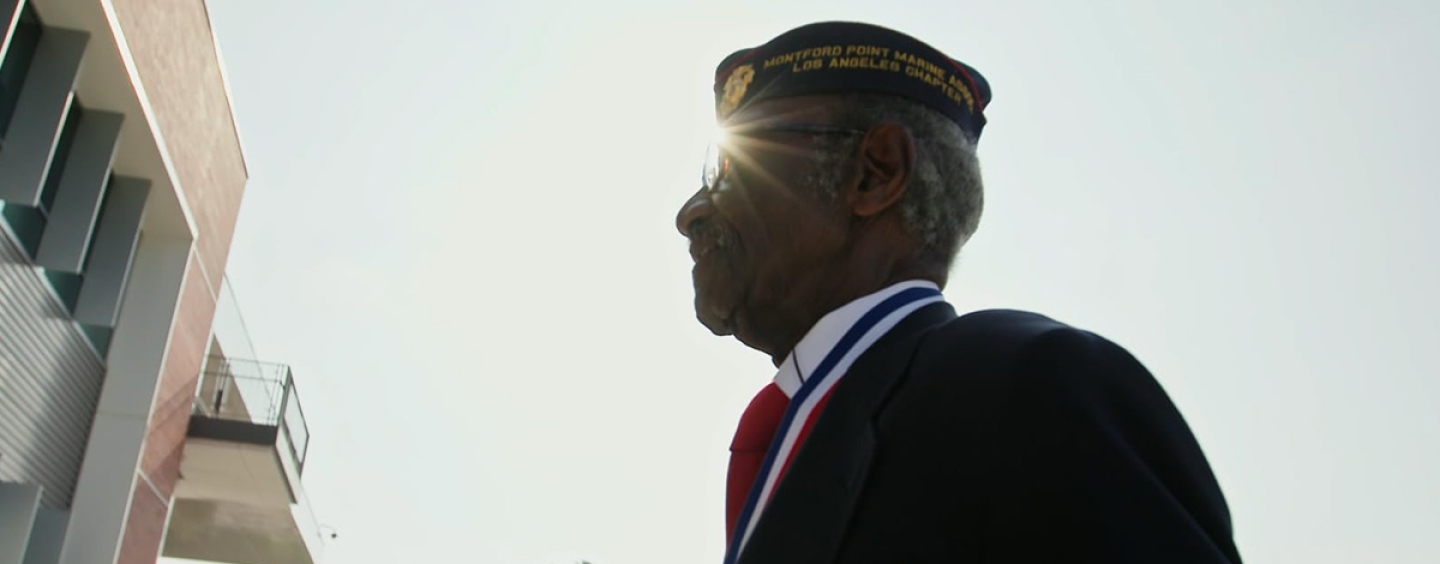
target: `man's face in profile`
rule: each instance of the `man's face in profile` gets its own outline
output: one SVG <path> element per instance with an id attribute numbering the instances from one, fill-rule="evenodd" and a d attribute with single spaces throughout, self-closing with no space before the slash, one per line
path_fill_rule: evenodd
<path id="1" fill-rule="evenodd" d="M 822 270 L 841 250 L 844 239 L 845 218 L 824 184 L 836 184 L 837 170 L 822 170 L 817 158 L 817 135 L 805 128 L 827 124 L 820 97 L 797 97 L 764 101 L 741 110 L 723 124 L 726 133 L 715 157 L 713 180 L 684 203 L 677 217 L 677 227 L 690 241 L 690 251 L 695 263 L 692 275 L 696 293 L 695 306 L 698 319 L 716 335 L 735 335 L 744 343 L 756 313 L 776 309 L 797 277 Z"/>

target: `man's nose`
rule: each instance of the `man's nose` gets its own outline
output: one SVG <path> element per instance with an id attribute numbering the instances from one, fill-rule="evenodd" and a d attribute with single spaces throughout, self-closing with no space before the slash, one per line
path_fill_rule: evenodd
<path id="1" fill-rule="evenodd" d="M 691 235 L 691 227 L 696 221 L 704 218 L 713 213 L 713 206 L 703 187 L 689 198 L 680 209 L 676 218 L 676 226 L 680 233 L 687 238 Z"/>

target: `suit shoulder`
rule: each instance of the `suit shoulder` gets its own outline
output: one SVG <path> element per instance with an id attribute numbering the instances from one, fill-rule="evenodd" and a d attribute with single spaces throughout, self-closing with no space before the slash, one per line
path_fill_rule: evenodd
<path id="1" fill-rule="evenodd" d="M 1049 317 L 1033 312 L 1004 309 L 993 309 L 972 312 L 955 318 L 936 328 L 922 345 L 922 354 L 947 356 L 960 355 L 973 361 L 978 357 L 986 357 L 998 360 L 1009 360 L 1020 354 L 1036 341 L 1049 334 L 1076 331 L 1073 327 Z"/>
<path id="2" fill-rule="evenodd" d="M 1038 313 L 1015 310 L 996 309 L 972 312 L 953 319 L 936 328 L 920 346 L 917 357 L 923 365 L 946 372 L 957 371 L 995 376 L 1033 371 L 1069 373 L 1084 365 L 1102 372 L 1130 373 L 1144 372 L 1138 361 L 1123 347 L 1101 336 Z"/>
<path id="3" fill-rule="evenodd" d="M 1183 419 L 1166 392 L 1149 370 L 1124 347 L 1102 336 L 1035 313 L 1010 310 L 985 310 L 961 316 L 941 326 L 921 348 L 917 373 L 918 380 L 944 381 L 990 398 L 994 409 L 1023 412 L 1050 401 L 1073 410 L 1071 416 L 1109 421 L 1129 428 L 1164 429 L 1184 442 L 1193 441 Z"/>
<path id="4" fill-rule="evenodd" d="M 977 330 L 991 338 L 1006 339 L 1027 339 L 1056 330 L 1071 329 L 1069 325 L 1039 313 L 1012 309 L 991 309 L 975 311 L 959 316 L 947 323 L 945 329 L 955 331 Z"/>

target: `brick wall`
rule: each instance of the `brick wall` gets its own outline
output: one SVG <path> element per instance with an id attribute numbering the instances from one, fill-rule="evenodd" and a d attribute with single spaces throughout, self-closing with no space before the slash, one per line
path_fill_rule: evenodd
<path id="1" fill-rule="evenodd" d="M 137 477 L 133 490 L 132 503 L 119 554 L 118 564 L 154 564 L 158 558 L 169 508 L 167 499 L 161 499 L 149 485 Z"/>
<path id="2" fill-rule="evenodd" d="M 221 286 L 247 175 L 222 78 L 209 20 L 203 0 L 113 0 L 114 7 L 184 193 L 197 224 L 196 259 L 189 269 L 150 421 L 134 496 L 122 543 L 119 564 L 153 564 L 157 557 L 178 474 L 186 431 L 216 307 L 216 294 Z"/>
<path id="3" fill-rule="evenodd" d="M 114 5 L 185 194 L 202 234 L 196 244 L 212 288 L 220 288 L 247 174 L 224 86 L 207 12 L 203 0 L 114 0 Z"/>
<path id="4" fill-rule="evenodd" d="M 197 263 L 191 262 L 171 338 L 170 349 L 158 388 L 140 468 L 167 499 L 173 492 L 179 469 L 180 457 L 216 306 L 214 298 L 209 294 Z"/>

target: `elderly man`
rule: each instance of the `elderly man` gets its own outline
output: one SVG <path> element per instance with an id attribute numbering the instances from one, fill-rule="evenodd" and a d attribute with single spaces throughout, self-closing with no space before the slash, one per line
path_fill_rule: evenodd
<path id="1" fill-rule="evenodd" d="M 710 330 L 770 355 L 779 371 L 744 412 L 733 441 L 728 480 L 726 564 L 1037 562 L 1239 563 L 1225 499 L 1194 436 L 1161 387 L 1136 359 L 1106 339 L 1030 312 L 984 311 L 958 316 L 940 295 L 957 252 L 978 226 L 983 190 L 975 151 L 992 93 L 980 73 L 908 35 L 871 25 L 831 22 L 800 27 L 723 60 L 716 76 L 716 114 L 727 136 L 706 166 L 702 189 L 682 205 L 676 225 L 690 241 L 697 317 Z"/>

